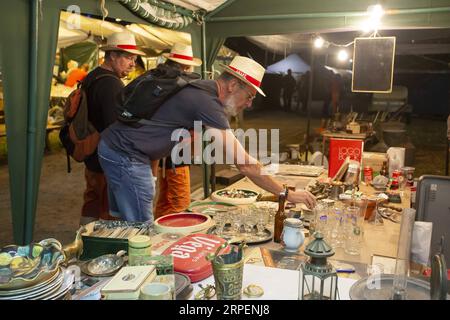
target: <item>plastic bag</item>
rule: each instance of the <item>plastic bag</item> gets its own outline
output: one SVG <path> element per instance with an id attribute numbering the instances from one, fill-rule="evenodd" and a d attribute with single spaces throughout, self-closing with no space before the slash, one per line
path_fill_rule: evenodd
<path id="1" fill-rule="evenodd" d="M 411 261 L 420 264 L 424 265 L 428 265 L 430 255 L 430 251 L 432 231 L 432 222 L 416 221 L 414 225 L 411 248 Z"/>

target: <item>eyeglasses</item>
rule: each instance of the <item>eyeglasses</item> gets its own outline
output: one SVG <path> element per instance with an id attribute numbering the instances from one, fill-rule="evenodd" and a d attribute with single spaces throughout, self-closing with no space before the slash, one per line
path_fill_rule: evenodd
<path id="1" fill-rule="evenodd" d="M 240 88 L 246 92 L 248 101 L 252 101 L 256 96 L 257 95 L 254 95 L 248 90 L 246 85 L 240 85 Z"/>

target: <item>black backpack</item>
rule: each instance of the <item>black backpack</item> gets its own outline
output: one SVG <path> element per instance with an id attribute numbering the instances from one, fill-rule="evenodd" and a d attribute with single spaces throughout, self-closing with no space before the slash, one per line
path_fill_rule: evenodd
<path id="1" fill-rule="evenodd" d="M 118 120 L 124 123 L 135 126 L 141 124 L 146 124 L 165 101 L 187 85 L 192 83 L 200 79 L 200 75 L 195 73 L 187 74 L 164 64 L 160 64 L 154 69 L 148 71 L 143 74 L 124 87 L 121 94 L 121 101 L 118 112 Z"/>

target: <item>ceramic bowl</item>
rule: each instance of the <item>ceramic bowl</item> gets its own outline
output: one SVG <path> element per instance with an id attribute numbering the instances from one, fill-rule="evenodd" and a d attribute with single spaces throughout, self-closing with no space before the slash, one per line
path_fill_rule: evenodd
<path id="1" fill-rule="evenodd" d="M 60 264 L 64 261 L 64 256 L 61 245 L 56 239 L 47 239 L 37 243 L 32 243 L 26 246 L 10 245 L 4 247 L 0 249 L 0 290 L 13 290 L 28 287 L 40 282 L 48 279 L 56 273 Z"/>

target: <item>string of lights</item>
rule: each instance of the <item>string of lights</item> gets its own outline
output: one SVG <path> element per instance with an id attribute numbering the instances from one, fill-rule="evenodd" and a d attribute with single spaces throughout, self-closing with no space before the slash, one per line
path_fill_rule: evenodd
<path id="1" fill-rule="evenodd" d="M 381 5 L 378 4 L 369 6 L 367 10 L 369 19 L 362 23 L 362 29 L 365 33 L 372 32 L 368 37 L 375 37 L 379 36 L 378 29 L 381 24 L 381 19 L 384 14 L 384 11 Z M 342 44 L 335 43 L 324 39 L 319 35 L 314 37 L 313 44 L 315 49 L 327 48 L 331 46 L 339 48 L 343 48 L 337 52 L 337 59 L 342 62 L 351 60 L 349 54 L 346 49 L 354 44 L 354 40 L 348 43 Z"/>

